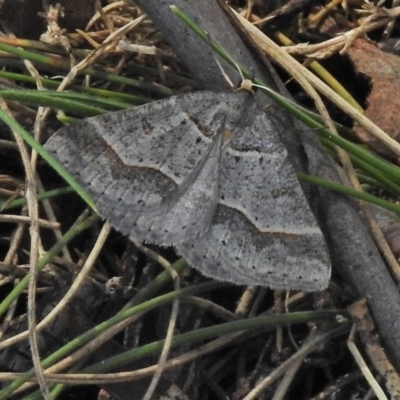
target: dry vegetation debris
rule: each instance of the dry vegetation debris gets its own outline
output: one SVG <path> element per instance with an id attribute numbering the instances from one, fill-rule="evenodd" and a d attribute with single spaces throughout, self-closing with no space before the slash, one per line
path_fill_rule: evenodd
<path id="1" fill-rule="evenodd" d="M 74 347 L 70 360 L 47 361 L 42 383 L 55 392 L 54 381 L 78 385 L 61 392 L 60 398 L 90 399 L 101 393 L 123 399 L 144 397 L 154 373 L 162 345 L 156 342 L 165 338 L 171 312 L 170 304 L 163 298 L 128 319 L 112 320 L 128 307 L 134 307 L 153 297 L 166 295 L 174 289 L 171 281 L 160 265 L 168 265 L 178 259 L 171 250 L 136 246 L 113 231 L 87 210 L 83 202 L 67 188 L 55 193 L 50 190 L 62 187 L 62 181 L 32 151 L 24 156 L 6 125 L 0 127 L 1 262 L 0 267 L 1 326 L 0 357 L 1 398 L 8 398 L 9 383 L 33 367 L 27 339 L 27 287 L 32 259 L 31 210 L 24 200 L 27 191 L 26 164 L 34 169 L 37 200 L 31 198 L 39 212 L 37 241 L 36 320 L 55 318 L 38 332 L 39 354 L 42 360 L 100 323 L 107 323 L 107 329 L 80 349 Z M 335 323 L 328 312 L 351 305 L 357 297 L 345 278 L 334 274 L 329 290 L 317 294 L 272 292 L 265 289 L 208 286 L 215 289 L 203 297 L 193 297 L 207 288 L 200 285 L 201 278 L 193 274 L 185 277 L 184 284 L 190 295 L 182 299 L 174 331 L 182 345 L 171 349 L 167 360 L 174 359 L 178 366 L 172 370 L 167 361 L 153 397 L 206 398 L 311 399 L 360 397 L 373 388 L 381 395 L 398 399 L 400 391 L 397 375 L 374 328 L 373 322 L 364 304 L 351 307 L 351 314 L 361 333 L 358 346 L 364 349 L 371 377 L 381 374 L 385 395 L 373 378 L 367 384 L 345 346 L 349 325 Z M 137 6 L 128 1 L 49 1 L 47 10 L 43 10 L 41 0 L 5 0 L 0 3 L 0 64 L 1 106 L 42 143 L 60 125 L 60 121 L 136 105 L 176 93 L 195 89 L 197 85 L 169 45 Z M 389 8 L 374 2 L 334 0 L 330 2 L 291 0 L 278 7 L 279 2 L 256 0 L 230 2 L 238 12 L 279 44 L 289 46 L 286 51 L 307 66 L 318 61 L 320 75 L 336 90 L 341 90 L 332 77 L 341 83 L 359 108 L 394 139 L 398 141 L 399 95 L 397 76 L 398 55 L 384 52 L 399 34 L 398 7 Z M 197 330 L 226 322 L 233 322 L 258 315 L 277 316 L 276 325 L 246 329 L 246 325 L 218 334 L 202 331 L 201 343 L 196 336 Z M 350 140 L 358 144 L 360 140 L 385 157 L 396 160 L 392 152 L 358 126 Z M 362 171 L 359 175 L 363 187 L 394 200 L 399 195 Z M 314 103 L 285 72 L 280 72 L 293 96 L 311 108 Z M 378 216 L 378 220 L 384 220 L 384 232 L 390 232 L 389 244 L 397 245 L 398 229 L 392 215 Z M 331 118 L 353 127 L 342 112 L 328 103 Z M 117 359 L 108 370 L 101 370 L 105 360 L 128 351 L 128 360 Z M 301 314 L 290 314 L 296 311 L 308 311 L 312 322 L 293 325 Z M 84 375 L 63 375 L 72 367 L 75 372 L 96 365 Z M 25 388 L 37 395 L 37 386 L 27 382 Z M 325 312 L 327 320 L 316 322 L 312 319 Z M 89 375 L 104 372 L 116 372 L 107 376 Z M 68 96 L 57 96 L 63 89 Z M 398 247 L 392 250 L 398 257 Z M 95 382 L 97 386 L 83 386 Z"/>

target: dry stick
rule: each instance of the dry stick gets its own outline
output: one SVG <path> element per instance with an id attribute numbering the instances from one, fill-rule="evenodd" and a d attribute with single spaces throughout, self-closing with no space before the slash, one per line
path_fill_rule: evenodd
<path id="1" fill-rule="evenodd" d="M 235 310 L 235 316 L 240 318 L 244 318 L 249 316 L 249 312 L 250 313 L 252 308 L 251 307 L 255 300 L 257 295 L 258 290 L 258 286 L 248 286 L 242 295 L 238 304 Z M 239 381 L 236 383 L 239 384 Z M 226 363 L 226 361 L 223 362 Z"/>
<path id="2" fill-rule="evenodd" d="M 101 22 L 103 22 L 110 33 L 114 31 L 115 29 L 114 24 L 112 20 L 104 11 L 104 10 L 101 5 L 100 2 L 96 2 L 95 6 L 103 21 Z"/>
<path id="3" fill-rule="evenodd" d="M 30 162 L 28 160 L 29 156 L 24 143 L 22 139 L 18 136 L 20 141 L 23 145 L 24 152 L 23 159 L 26 157 L 26 164 L 24 163 L 25 170 L 26 170 L 28 193 L 30 193 L 27 198 L 29 213 L 32 220 L 30 228 L 31 237 L 30 270 L 30 278 L 28 290 L 28 323 L 29 339 L 33 362 L 36 372 L 40 389 L 45 400 L 51 399 L 50 391 L 44 377 L 43 370 L 41 365 L 40 358 L 36 326 L 36 294 L 37 272 L 37 265 L 39 254 L 40 237 L 39 236 L 39 217 L 36 178 L 36 164 L 38 155 L 36 151 L 32 148 Z M 39 107 L 36 115 L 34 129 L 34 137 L 39 143 L 43 118 L 45 114 L 45 108 Z M 38 89 L 43 91 L 43 86 L 39 74 L 33 65 L 29 60 L 23 60 L 27 69 L 35 79 Z M 32 265 L 32 259 L 34 259 L 34 263 Z M 30 206 L 29 201 L 32 202 Z"/>
<path id="4" fill-rule="evenodd" d="M 102 8 L 102 13 L 105 14 L 110 12 L 114 10 L 114 9 L 129 8 L 128 3 L 124 0 L 122 1 L 117 1 L 110 4 Z M 98 11 L 97 11 L 88 23 L 84 31 L 88 31 L 96 22 L 98 20 L 102 17 L 102 14 Z"/>
<path id="5" fill-rule="evenodd" d="M 271 400 L 284 400 L 288 390 L 298 370 L 304 362 L 305 356 L 296 361 L 289 367 L 284 376 L 280 382 Z M 312 342 L 315 338 L 318 332 L 314 328 L 309 334 L 305 340 L 302 347 L 307 345 L 307 344 Z"/>
<path id="6" fill-rule="evenodd" d="M 27 202 L 31 220 L 30 233 L 31 237 L 30 266 L 30 277 L 28 291 L 28 320 L 29 340 L 32 358 L 41 391 L 45 400 L 52 400 L 47 383 L 44 377 L 43 370 L 41 363 L 38 344 L 38 339 L 36 327 L 36 294 L 37 272 L 37 265 L 39 253 L 38 249 L 39 243 L 39 225 L 38 221 L 39 217 L 37 197 L 34 173 L 28 159 L 29 156 L 22 138 L 19 138 L 23 147 L 22 153 L 25 152 L 23 158 L 27 159 L 24 163 L 27 176 Z"/>
<path id="7" fill-rule="evenodd" d="M 34 133 L 36 141 L 40 143 L 40 135 L 44 126 L 47 117 L 50 110 L 43 107 L 39 107 L 36 115 L 34 129 Z M 38 90 L 45 90 L 39 73 L 32 63 L 28 60 L 24 60 L 24 64 L 32 76 L 35 80 L 36 86 Z M 49 200 L 45 199 L 43 203 L 45 210 L 51 221 L 56 221 L 56 219 Z M 35 170 L 34 165 L 36 164 L 38 155 L 36 151 L 32 151 L 32 156 L 31 163 L 34 170 Z M 72 261 L 72 259 L 66 247 L 64 247 L 62 251 L 67 260 Z M 37 187 L 41 192 L 45 191 L 39 177 L 37 175 Z M 58 228 L 54 233 L 57 240 L 61 240 L 62 234 Z"/>
<path id="8" fill-rule="evenodd" d="M 12 235 L 11 244 L 2 264 L 17 264 L 18 257 L 17 256 L 17 252 L 20 248 L 22 239 L 25 232 L 25 225 L 23 224 L 18 224 L 17 228 L 13 234 Z M 23 215 L 25 212 L 25 207 L 23 207 L 22 212 Z"/>
<path id="9" fill-rule="evenodd" d="M 223 307 L 210 300 L 201 297 L 193 296 L 186 296 L 181 299 L 184 303 L 188 303 L 194 305 L 198 308 L 202 309 L 206 311 L 225 321 L 234 321 L 239 319 L 239 317 L 230 311 Z"/>
<path id="10" fill-rule="evenodd" d="M 264 300 L 268 290 L 270 289 L 263 287 L 261 287 L 253 304 L 249 314 L 249 317 L 255 317 L 261 305 L 261 304 Z"/>
<path id="11" fill-rule="evenodd" d="M 61 225 L 57 221 L 50 199 L 42 199 L 41 202 L 49 222 L 53 224 L 58 224 L 59 226 L 53 228 L 53 232 L 57 241 L 61 240 L 62 236 Z M 64 246 L 61 251 L 63 256 L 67 261 L 72 263 L 72 258 L 69 251 L 68 246 Z M 44 192 L 44 188 L 42 183 L 40 179 L 38 179 L 37 183 L 40 194 Z"/>
<path id="12" fill-rule="evenodd" d="M 400 148 L 400 144 L 395 141 L 358 111 L 339 96 L 328 86 L 295 60 L 287 54 L 277 45 L 246 20 L 236 14 L 244 26 L 248 31 L 259 46 L 270 55 L 273 60 L 277 62 L 295 78 L 311 96 L 316 102 L 317 106 L 321 104 L 318 97 L 315 93 L 314 87 L 321 91 L 324 95 L 371 133 L 390 147 L 394 151 L 398 152 L 397 148 Z M 382 252 L 389 265 L 391 272 L 396 278 L 397 282 L 400 282 L 400 267 L 389 246 L 369 206 L 363 202 L 359 202 L 368 221 L 372 235 L 379 248 Z M 346 152 L 342 149 L 338 150 L 343 165 L 352 184 L 357 190 L 362 191 L 362 188 L 357 179 L 354 170 Z M 337 133 L 329 117 L 324 111 L 323 116 L 329 127 L 332 132 Z M 394 148 L 388 144 L 393 142 L 397 143 Z"/>
<path id="13" fill-rule="evenodd" d="M 254 0 L 248 0 L 247 2 L 247 6 L 244 17 L 247 19 L 249 19 L 252 13 L 252 12 L 254 5 Z"/>
<path id="14" fill-rule="evenodd" d="M 14 233 L 9 249 L 5 258 L 4 259 L 4 263 L 9 264 L 13 263 L 20 245 L 23 235 L 25 231 L 25 228 L 23 224 L 18 224 L 17 228 Z M 4 334 L 8 329 L 8 327 L 14 313 L 17 303 L 18 302 L 14 301 L 11 306 L 8 310 L 0 329 L 0 341 Z M 19 280 L 14 280 L 14 287 L 19 283 Z M 22 210 L 23 214 L 25 211 L 25 206 Z"/>
<path id="15" fill-rule="evenodd" d="M 299 351 L 299 347 L 296 341 L 293 336 L 292 332 L 291 327 L 290 325 L 287 326 L 288 330 L 288 332 L 287 330 L 289 340 L 292 344 L 295 349 Z M 289 292 L 286 292 L 285 300 L 284 305 L 286 314 L 287 313 L 289 313 L 289 302 L 291 299 L 289 296 Z"/>
<path id="16" fill-rule="evenodd" d="M 249 312 L 256 296 L 259 288 L 255 286 L 248 286 L 242 295 L 240 300 L 236 308 L 235 312 L 235 316 L 239 317 L 243 317 L 249 314 Z"/>
<path id="17" fill-rule="evenodd" d="M 283 296 L 285 292 L 282 290 L 275 290 L 274 293 L 274 300 L 273 307 L 274 313 L 282 313 L 282 312 L 284 308 Z M 282 353 L 283 341 L 283 326 L 277 326 L 276 329 L 275 340 L 275 344 L 276 348 L 279 353 Z M 298 350 L 297 346 L 296 349 Z"/>
<path id="18" fill-rule="evenodd" d="M 46 119 L 50 109 L 46 109 L 43 107 L 39 107 L 36 115 L 34 129 L 34 134 L 35 139 L 40 143 L 40 135 Z M 24 63 L 26 67 L 35 80 L 37 89 L 43 91 L 45 89 L 42 83 L 40 75 L 34 66 L 29 60 L 25 60 Z M 43 203 L 45 210 L 48 216 L 51 221 L 57 221 L 53 211 L 49 200 L 45 199 Z M 32 151 L 31 162 L 33 170 L 36 170 L 35 166 L 37 161 L 37 157 L 38 155 L 36 151 Z M 62 251 L 63 255 L 67 260 L 72 261 L 72 259 L 70 255 L 67 247 L 64 247 Z M 60 240 L 62 236 L 60 228 L 59 228 L 54 231 L 56 240 Z M 41 193 L 44 189 L 39 177 L 37 175 L 37 186 Z"/>
<path id="19" fill-rule="evenodd" d="M 35 175 L 31 164 L 29 160 L 29 155 L 22 138 L 16 133 L 12 131 L 20 152 L 26 175 L 27 187 L 27 191 L 26 195 L 29 214 L 32 220 L 30 227 L 31 245 L 29 261 L 30 261 L 30 276 L 28 294 L 28 317 L 29 341 L 33 362 L 37 376 L 39 385 L 45 400 L 50 400 L 51 398 L 49 390 L 43 374 L 43 370 L 41 366 L 38 346 L 37 341 L 36 323 L 35 302 L 37 270 L 39 235 L 39 226 L 38 222 L 39 218 L 37 196 L 35 182 Z M 1 99 L 1 106 L 6 113 L 10 114 L 7 106 L 5 102 Z"/>
<path id="20" fill-rule="evenodd" d="M 44 123 L 45 109 L 44 107 L 39 107 L 36 115 L 34 127 L 34 137 L 36 141 L 40 143 L 40 135 Z M 38 90 L 41 91 L 45 90 L 41 80 L 40 74 L 29 60 L 24 60 L 24 63 L 28 71 L 32 76 L 35 80 L 36 84 Z M 33 170 L 35 171 L 36 161 L 37 163 L 38 153 L 32 149 L 31 158 L 31 165 Z"/>
<path id="21" fill-rule="evenodd" d="M 0 139 L 0 147 L 4 149 L 12 149 L 16 150 L 18 148 L 15 142 L 9 141 L 11 140 Z"/>
<path id="22" fill-rule="evenodd" d="M 347 345 L 355 360 L 362 373 L 369 384 L 371 388 L 379 400 L 388 400 L 387 397 L 382 389 L 379 384 L 374 377 L 359 351 L 354 343 L 354 339 L 357 329 L 355 323 L 352 328 L 348 339 L 347 340 Z"/>
<path id="23" fill-rule="evenodd" d="M 345 1 L 341 0 L 332 0 L 322 8 L 315 14 L 308 17 L 308 24 L 316 24 L 321 21 L 325 19 L 332 11 L 332 10 L 336 9 L 338 5 L 342 4 Z"/>
<path id="24" fill-rule="evenodd" d="M 172 345 L 172 341 L 177 320 L 179 311 L 180 298 L 175 298 L 173 302 L 170 320 L 164 344 L 159 360 L 157 367 L 146 393 L 143 398 L 143 400 L 151 400 L 162 373 L 166 364 L 168 355 L 170 351 Z M 179 276 L 175 281 L 174 290 L 179 290 L 181 286 L 181 282 Z"/>
<path id="25" fill-rule="evenodd" d="M 76 277 L 70 288 L 64 296 L 52 310 L 36 327 L 37 332 L 41 331 L 55 319 L 63 310 L 79 289 L 82 283 L 87 279 L 96 260 L 99 254 L 102 249 L 110 231 L 111 231 L 111 226 L 106 222 L 103 227 L 93 248 L 80 272 Z M 15 344 L 20 341 L 25 340 L 28 336 L 28 331 L 24 331 L 0 343 L 0 350 L 4 348 Z"/>
<path id="26" fill-rule="evenodd" d="M 39 107 L 36 115 L 34 127 L 34 136 L 36 140 L 40 143 L 40 136 L 45 123 L 46 116 L 48 115 L 48 111 L 43 107 Z M 25 59 L 24 63 L 30 73 L 35 79 L 36 85 L 38 90 L 45 90 L 41 80 L 41 76 L 31 62 Z M 48 211 L 48 215 L 52 218 L 53 221 L 57 221 L 51 208 L 49 200 L 44 201 L 46 211 Z M 32 167 L 35 171 L 36 170 L 35 166 L 37 162 L 38 153 L 32 149 L 31 161 Z M 43 187 L 39 177 L 37 175 L 37 184 L 38 188 L 42 193 Z M 62 235 L 59 227 L 55 232 L 56 239 L 59 240 L 62 236 Z M 71 260 L 68 250 L 63 249 L 63 253 L 67 256 L 67 259 Z"/>
<path id="27" fill-rule="evenodd" d="M 5 223 L 16 223 L 27 224 L 31 224 L 31 220 L 30 217 L 17 215 L 13 215 L 1 214 L 0 217 L 0 222 Z M 55 229 L 59 229 L 60 224 L 56 222 L 56 223 L 51 222 L 47 220 L 39 219 L 38 220 L 38 225 L 44 228 Z"/>

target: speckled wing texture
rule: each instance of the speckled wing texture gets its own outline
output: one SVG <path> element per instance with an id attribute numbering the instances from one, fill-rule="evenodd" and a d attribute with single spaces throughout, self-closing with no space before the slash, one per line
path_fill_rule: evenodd
<path id="1" fill-rule="evenodd" d="M 100 214 L 118 230 L 133 240 L 149 242 L 164 246 L 173 245 L 188 262 L 206 276 L 240 285 L 260 285 L 280 289 L 294 289 L 312 291 L 322 290 L 327 286 L 330 276 L 330 263 L 324 239 L 306 200 L 272 118 L 258 108 L 251 94 L 243 91 L 228 93 L 201 91 L 172 97 L 131 109 L 110 113 L 86 119 L 61 129 L 52 136 L 45 146 L 71 173 L 95 200 Z"/>

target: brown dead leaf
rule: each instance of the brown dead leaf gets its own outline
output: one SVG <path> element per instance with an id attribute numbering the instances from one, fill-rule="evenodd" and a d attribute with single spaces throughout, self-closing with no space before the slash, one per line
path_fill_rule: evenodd
<path id="1" fill-rule="evenodd" d="M 364 114 L 386 132 L 392 138 L 400 142 L 400 78 L 400 58 L 395 55 L 386 53 L 382 51 L 374 44 L 362 39 L 357 39 L 349 49 L 347 53 L 354 64 L 357 71 L 369 77 L 371 81 L 372 87 L 371 92 L 368 98 L 368 106 Z M 355 132 L 360 140 L 385 157 L 393 159 L 396 156 L 388 148 L 358 125 L 355 125 Z"/>

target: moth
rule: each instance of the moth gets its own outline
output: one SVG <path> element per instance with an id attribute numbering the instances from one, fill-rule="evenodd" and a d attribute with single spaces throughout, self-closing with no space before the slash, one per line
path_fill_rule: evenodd
<path id="1" fill-rule="evenodd" d="M 315 291 L 327 288 L 331 267 L 324 238 L 304 196 L 273 118 L 258 108 L 252 96 L 245 91 L 227 92 L 198 91 L 175 96 L 130 109 L 84 119 L 61 129 L 52 136 L 45 146 L 88 192 L 96 202 L 100 215 L 111 223 L 115 228 L 135 241 L 149 242 L 162 246 L 174 246 L 177 252 L 185 258 L 189 264 L 206 276 L 240 285 L 258 285 L 281 289 L 292 289 Z"/>

